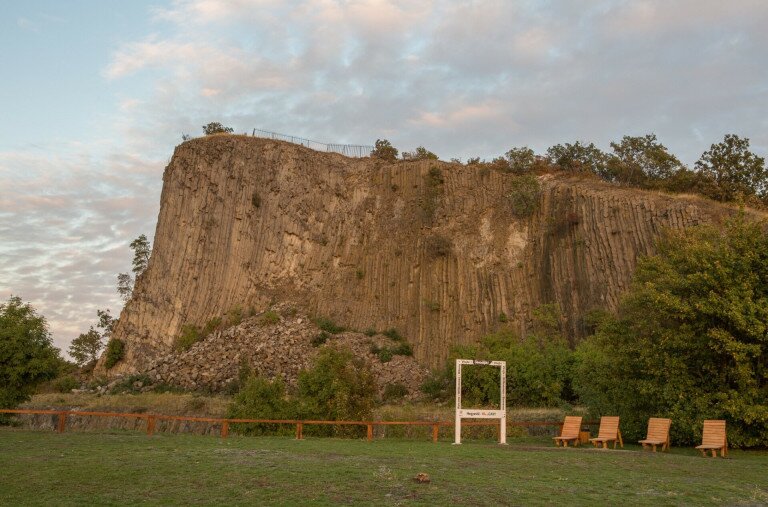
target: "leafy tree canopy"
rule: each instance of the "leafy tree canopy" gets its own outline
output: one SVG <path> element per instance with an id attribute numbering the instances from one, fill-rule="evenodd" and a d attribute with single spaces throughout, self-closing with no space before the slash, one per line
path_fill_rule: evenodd
<path id="1" fill-rule="evenodd" d="M 605 179 L 611 180 L 608 164 L 610 157 L 598 148 L 592 143 L 587 145 L 577 142 L 573 144 L 567 143 L 563 145 L 559 144 L 551 147 L 547 150 L 547 155 L 551 163 L 555 164 L 563 170 L 574 172 L 591 172 Z"/>
<path id="2" fill-rule="evenodd" d="M 202 127 L 205 135 L 224 134 L 233 133 L 233 128 L 224 126 L 218 122 L 210 122 L 210 123 Z"/>
<path id="3" fill-rule="evenodd" d="M 521 148 L 511 148 L 505 155 L 510 170 L 515 173 L 521 174 L 529 172 L 532 170 L 536 162 L 536 157 L 534 151 L 526 146 Z"/>
<path id="4" fill-rule="evenodd" d="M 747 197 L 755 196 L 761 198 L 768 198 L 768 171 L 765 166 L 765 159 L 756 155 L 749 150 L 749 139 L 740 137 L 729 133 L 721 143 L 713 144 L 709 150 L 703 153 L 695 165 L 696 169 L 705 177 L 714 182 L 713 186 L 704 190 L 708 196 L 721 201 L 732 201 Z"/>
<path id="5" fill-rule="evenodd" d="M 387 140 L 377 139 L 375 143 L 375 147 L 370 156 L 392 162 L 396 161 L 398 156 L 398 150 Z"/>
<path id="6" fill-rule="evenodd" d="M 438 156 L 432 152 L 428 150 L 422 146 L 418 146 L 414 152 L 403 152 L 401 157 L 405 160 L 438 160 Z"/>
<path id="7" fill-rule="evenodd" d="M 53 347 L 45 318 L 39 315 L 31 305 L 23 303 L 20 297 L 12 295 L 7 302 L 0 305 L 0 408 L 11 408 L 29 399 L 36 385 L 55 376 L 58 372 L 62 363 L 58 349 Z"/>
<path id="8" fill-rule="evenodd" d="M 672 437 L 675 442 L 689 445 L 699 440 L 703 419 L 724 419 L 728 421 L 729 441 L 735 446 L 768 446 L 768 235 L 764 224 L 749 223 L 744 217 L 737 217 L 726 224 L 724 231 L 712 226 L 702 226 L 683 232 L 668 233 L 659 243 L 657 255 L 643 259 L 638 265 L 630 292 L 623 300 L 617 317 L 608 318 L 601 323 L 596 334 L 582 344 L 577 352 L 579 366 L 574 381 L 579 396 L 595 415 L 617 414 L 622 417 L 622 429 L 628 439 L 641 438 L 649 417 L 669 417 L 673 420 Z"/>
<path id="9" fill-rule="evenodd" d="M 611 173 L 614 180 L 625 183 L 641 185 L 645 183 L 672 178 L 678 170 L 683 168 L 682 163 L 673 155 L 669 152 L 665 146 L 658 142 L 655 134 L 649 134 L 644 136 L 624 136 L 620 142 L 614 142 L 610 143 L 615 156 L 613 160 Z"/>
<path id="10" fill-rule="evenodd" d="M 134 253 L 132 264 L 132 270 L 137 278 L 139 276 L 146 270 L 151 253 L 151 246 L 145 234 L 142 234 L 129 244 Z"/>

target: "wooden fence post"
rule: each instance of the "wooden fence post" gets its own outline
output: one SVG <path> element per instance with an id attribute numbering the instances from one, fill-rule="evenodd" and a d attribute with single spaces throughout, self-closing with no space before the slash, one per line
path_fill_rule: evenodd
<path id="1" fill-rule="evenodd" d="M 155 424 L 156 420 L 154 416 L 148 416 L 147 419 L 147 434 L 148 436 L 152 436 L 154 432 L 155 428 Z"/>
<path id="2" fill-rule="evenodd" d="M 433 424 L 432 429 L 432 439 L 434 443 L 438 443 L 439 428 L 439 424 Z"/>
<path id="3" fill-rule="evenodd" d="M 67 415 L 67 411 L 63 411 L 58 413 L 58 420 L 57 429 L 58 433 L 63 433 L 65 430 Z"/>
<path id="4" fill-rule="evenodd" d="M 227 439 L 226 438 L 228 437 L 228 433 L 229 425 L 228 421 L 224 420 L 222 423 L 221 430 L 221 438 Z"/>
<path id="5" fill-rule="evenodd" d="M 296 425 L 296 439 L 298 440 L 302 440 L 303 438 L 303 425 L 301 422 L 297 422 Z"/>
<path id="6" fill-rule="evenodd" d="M 372 441 L 373 437 L 373 425 L 369 423 L 367 425 L 367 439 L 368 441 Z"/>

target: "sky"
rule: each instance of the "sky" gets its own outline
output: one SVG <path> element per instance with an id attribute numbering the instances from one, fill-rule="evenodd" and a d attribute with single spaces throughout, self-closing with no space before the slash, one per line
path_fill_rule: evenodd
<path id="1" fill-rule="evenodd" d="M 513 147 L 528 146 L 541 153 L 558 142 L 593 142 L 603 150 L 623 136 L 653 134 L 684 162 L 692 166 L 702 153 L 729 132 L 750 138 L 754 153 L 768 155 L 768 3 L 763 0 L 555 0 L 544 1 L 284 0 L 0 0 L 0 233 L 0 301 L 17 294 L 47 318 L 55 345 L 65 350 L 72 339 L 96 322 L 96 310 L 107 308 L 117 315 L 123 305 L 115 292 L 116 274 L 131 270 L 129 243 L 141 233 L 154 238 L 164 168 L 183 134 L 198 136 L 207 122 L 218 121 L 242 133 L 257 128 L 333 143 L 368 144 L 385 137 L 403 151 L 423 145 L 443 158 L 496 157 Z"/>

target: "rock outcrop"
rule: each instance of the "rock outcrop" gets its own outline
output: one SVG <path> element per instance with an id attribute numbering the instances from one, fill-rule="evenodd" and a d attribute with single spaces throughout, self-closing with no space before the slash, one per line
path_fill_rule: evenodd
<path id="1" fill-rule="evenodd" d="M 241 136 L 211 136 L 178 145 L 164 175 L 160 211 L 149 268 L 136 282 L 133 296 L 121 314 L 114 336 L 126 342 L 126 357 L 108 373 L 112 375 L 145 370 L 170 351 L 182 324 L 200 325 L 237 307 L 260 312 L 281 301 L 300 301 L 303 314 L 327 317 L 354 330 L 396 328 L 413 346 L 416 358 L 424 367 L 440 364 L 453 344 L 468 344 L 504 324 L 525 333 L 535 307 L 555 302 L 562 311 L 562 329 L 574 341 L 584 334 L 583 314 L 592 308 L 615 309 L 623 291 L 628 287 L 638 257 L 652 252 L 655 238 L 666 228 L 680 228 L 718 219 L 732 210 L 702 199 L 621 188 L 589 178 L 547 174 L 537 176 L 542 188 L 531 216 L 518 219 L 511 204 L 519 185 L 519 177 L 492 169 L 430 161 L 388 163 L 371 158 L 353 159 L 277 141 Z"/>

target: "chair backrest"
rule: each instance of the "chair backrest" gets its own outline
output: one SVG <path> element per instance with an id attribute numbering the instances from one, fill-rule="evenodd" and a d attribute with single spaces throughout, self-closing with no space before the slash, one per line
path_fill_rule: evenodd
<path id="1" fill-rule="evenodd" d="M 726 420 L 705 420 L 703 426 L 702 445 L 724 446 L 726 443 Z"/>
<path id="2" fill-rule="evenodd" d="M 662 441 L 667 441 L 671 424 L 671 419 L 665 418 L 650 418 L 648 422 L 647 436 L 645 440 Z"/>
<path id="3" fill-rule="evenodd" d="M 603 416 L 600 421 L 600 425 L 598 433 L 598 438 L 603 439 L 613 439 L 617 438 L 618 434 L 619 424 L 619 416 Z"/>
<path id="4" fill-rule="evenodd" d="M 581 427 L 582 420 L 582 416 L 566 416 L 562 428 L 561 437 L 578 438 Z"/>

